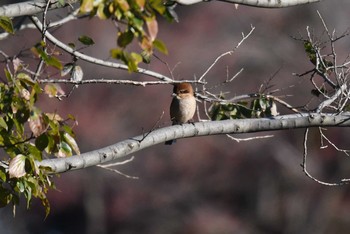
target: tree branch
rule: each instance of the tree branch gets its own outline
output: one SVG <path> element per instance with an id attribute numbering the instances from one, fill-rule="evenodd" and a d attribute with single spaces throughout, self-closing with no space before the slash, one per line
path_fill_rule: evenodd
<path id="1" fill-rule="evenodd" d="M 19 3 L 5 5 L 0 7 L 0 16 L 15 17 L 28 15 L 32 15 L 43 12 L 46 5 L 46 0 L 36 0 L 34 1 L 30 1 Z M 322 0 L 217 0 L 219 1 L 256 7 L 269 8 L 282 8 L 294 6 L 311 3 L 319 2 Z M 79 2 L 78 0 L 65 0 L 66 3 L 63 7 L 57 0 L 53 0 L 49 7 L 49 10 L 60 8 Z M 174 1 L 183 5 L 190 5 L 202 2 L 205 2 L 205 0 L 176 0 Z"/>
<path id="2" fill-rule="evenodd" d="M 273 118 L 249 119 L 243 119 L 216 121 L 198 122 L 191 124 L 176 125 L 158 129 L 152 131 L 148 133 L 146 138 L 145 135 L 137 136 L 100 149 L 67 158 L 63 158 L 47 159 L 37 163 L 38 166 L 50 167 L 53 173 L 60 173 L 72 170 L 80 169 L 96 165 L 117 159 L 151 146 L 170 140 L 180 138 L 186 138 L 198 136 L 216 135 L 223 134 L 230 134 L 249 133 L 267 131 L 292 129 L 314 127 L 350 127 L 350 112 L 340 114 L 330 114 L 302 113 L 289 115 L 277 116 Z"/>
<path id="3" fill-rule="evenodd" d="M 197 81 L 193 80 L 188 80 L 168 81 L 140 81 L 126 80 L 108 79 L 101 78 L 97 79 L 93 79 L 77 81 L 74 81 L 66 79 L 42 79 L 37 81 L 40 83 L 59 83 L 76 85 L 93 84 L 122 84 L 126 85 L 143 86 L 143 87 L 151 85 L 170 84 L 186 82 L 191 83 L 204 84 L 204 82 Z"/>
<path id="4" fill-rule="evenodd" d="M 103 66 L 108 67 L 125 70 L 128 70 L 128 66 L 123 64 L 111 62 L 109 61 L 105 61 L 101 59 L 95 58 L 75 50 L 62 42 L 55 37 L 50 33 L 46 30 L 45 35 L 47 39 L 58 47 L 70 54 L 80 59 L 90 63 Z M 166 76 L 156 72 L 149 70 L 141 68 L 137 68 L 137 73 L 138 73 L 153 77 L 163 81 L 173 81 L 172 79 Z M 31 18 L 33 22 L 36 26 L 42 33 L 43 30 L 43 25 L 40 21 L 36 16 L 32 16 Z"/>
<path id="5" fill-rule="evenodd" d="M 6 5 L 0 7 L 0 14 L 1 16 L 12 17 L 10 18 L 15 17 L 28 15 L 32 15 L 43 12 L 45 9 L 47 2 L 46 0 L 36 0 L 34 1 L 30 1 L 12 4 Z M 50 10 L 65 7 L 75 3 L 79 2 L 79 0 L 67 0 L 65 1 L 65 5 L 61 5 L 58 0 L 53 0 L 47 9 Z"/>
<path id="6" fill-rule="evenodd" d="M 217 0 L 219 1 L 250 6 L 256 7 L 267 8 L 282 8 L 300 5 L 317 2 L 322 1 L 320 0 Z M 207 0 L 175 0 L 175 2 L 176 2 L 183 5 L 190 5 L 202 2 L 209 1 Z"/>

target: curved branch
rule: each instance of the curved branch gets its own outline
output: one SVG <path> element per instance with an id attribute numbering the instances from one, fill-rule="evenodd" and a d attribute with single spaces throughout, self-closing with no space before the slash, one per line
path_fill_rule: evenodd
<path id="1" fill-rule="evenodd" d="M 9 18 L 28 15 L 32 15 L 43 12 L 45 9 L 47 2 L 46 0 L 38 0 L 34 1 L 30 1 L 12 4 L 6 5 L 0 7 L 0 15 L 2 16 L 11 17 Z M 49 7 L 47 8 L 50 10 L 65 7 L 75 3 L 79 2 L 79 0 L 67 0 L 65 1 L 65 5 L 62 6 L 57 0 L 53 0 Z"/>
<path id="2" fill-rule="evenodd" d="M 168 127 L 157 129 L 146 134 L 134 137 L 106 147 L 79 155 L 66 158 L 47 159 L 37 163 L 38 166 L 50 167 L 53 173 L 61 173 L 67 171 L 84 168 L 96 165 L 120 158 L 154 145 L 170 140 L 180 138 L 185 138 L 210 135 L 229 134 L 248 133 L 266 131 L 294 129 L 312 127 L 350 127 L 350 111 L 340 115 L 332 114 L 326 114 L 306 113 L 278 116 L 272 118 L 248 119 L 198 122 L 191 124 L 176 125 Z"/>
<path id="3" fill-rule="evenodd" d="M 45 35 L 47 39 L 58 47 L 70 54 L 78 58 L 87 62 L 103 66 L 108 67 L 125 70 L 128 71 L 128 66 L 123 64 L 106 61 L 86 55 L 80 52 L 75 50 L 62 42 L 56 38 L 51 34 L 47 31 L 46 30 Z M 158 79 L 164 81 L 173 81 L 172 79 L 166 76 L 156 72 L 141 68 L 138 68 L 137 73 L 138 73 L 150 76 Z M 31 18 L 36 27 L 41 31 L 43 30 L 43 25 L 40 21 L 36 16 L 32 16 Z"/>

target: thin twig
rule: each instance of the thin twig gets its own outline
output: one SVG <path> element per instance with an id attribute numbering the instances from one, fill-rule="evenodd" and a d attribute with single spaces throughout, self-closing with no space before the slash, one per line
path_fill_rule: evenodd
<path id="1" fill-rule="evenodd" d="M 271 138 L 275 136 L 273 135 L 257 136 L 245 138 L 237 138 L 232 136 L 228 134 L 226 134 L 226 136 L 235 141 L 238 143 L 248 141 L 254 140 L 261 139 Z"/>
<path id="2" fill-rule="evenodd" d="M 251 25 L 251 29 L 249 33 L 246 35 L 245 36 L 243 32 L 242 34 L 242 38 L 240 42 L 232 49 L 234 50 L 228 51 L 226 52 L 217 57 L 215 60 L 209 67 L 202 75 L 198 80 L 199 81 L 201 81 L 207 74 L 216 64 L 221 58 L 228 55 L 232 55 L 246 39 L 252 34 L 255 29 L 256 28 Z"/>
<path id="3" fill-rule="evenodd" d="M 131 176 L 124 173 L 116 169 L 114 169 L 110 168 L 110 167 L 122 165 L 126 164 L 134 160 L 134 156 L 130 157 L 132 158 L 123 161 L 109 164 L 99 164 L 95 166 L 114 172 L 125 177 L 129 179 L 139 179 L 139 177 Z"/>
<path id="4" fill-rule="evenodd" d="M 321 139 L 325 139 L 334 149 L 345 154 L 345 155 L 350 156 L 349 154 L 350 150 L 347 150 L 341 149 L 334 144 L 330 139 L 326 137 L 321 128 L 319 128 L 319 131 L 321 135 Z M 325 148 L 323 142 L 322 144 L 322 148 Z"/>
<path id="5" fill-rule="evenodd" d="M 348 184 L 350 183 L 350 179 L 342 179 L 341 182 L 335 183 L 330 183 L 319 180 L 311 175 L 307 170 L 307 152 L 308 150 L 307 145 L 309 128 L 307 128 L 305 129 L 304 138 L 304 144 L 303 142 L 304 147 L 303 160 L 302 164 L 303 172 L 311 179 L 320 184 L 328 186 L 339 186 L 343 185 Z"/>

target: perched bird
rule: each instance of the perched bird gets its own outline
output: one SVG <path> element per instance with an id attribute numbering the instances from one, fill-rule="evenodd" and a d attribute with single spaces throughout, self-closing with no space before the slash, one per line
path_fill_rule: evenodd
<path id="1" fill-rule="evenodd" d="M 173 97 L 170 108 L 170 114 L 171 120 L 173 125 L 186 123 L 193 118 L 196 108 L 196 100 L 194 96 L 194 92 L 191 84 L 189 83 L 184 82 L 182 83 L 178 83 L 174 85 L 173 92 Z M 170 140 L 165 142 L 166 145 L 170 145 L 176 141 L 174 140 Z"/>

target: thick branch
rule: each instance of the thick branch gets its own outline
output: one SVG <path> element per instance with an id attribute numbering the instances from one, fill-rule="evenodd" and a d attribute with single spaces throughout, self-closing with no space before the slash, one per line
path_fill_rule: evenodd
<path id="1" fill-rule="evenodd" d="M 266 8 L 282 8 L 300 5 L 318 2 L 322 0 L 218 0 L 227 2 L 234 3 L 251 6 Z"/>
<path id="2" fill-rule="evenodd" d="M 32 15 L 43 12 L 46 6 L 47 2 L 46 0 L 37 0 L 33 1 L 30 1 L 12 4 L 6 5 L 0 7 L 0 16 L 15 17 L 28 15 Z M 58 1 L 53 0 L 49 7 L 49 11 L 50 10 L 63 7 Z M 65 6 L 78 2 L 78 0 L 67 0 L 64 2 L 66 2 Z"/>
<path id="3" fill-rule="evenodd" d="M 6 5 L 0 7 L 0 16 L 15 17 L 27 15 L 34 15 L 43 12 L 46 5 L 46 0 L 36 0 L 34 1 L 29 1 L 25 2 Z M 274 8 L 281 8 L 299 5 L 317 2 L 322 0 L 217 0 L 232 3 L 246 5 L 255 7 Z M 205 0 L 176 0 L 174 1 L 184 5 L 189 5 L 202 2 Z M 50 10 L 62 7 L 57 0 L 54 0 L 50 5 L 49 10 Z M 66 0 L 66 4 L 65 6 L 79 2 L 78 0 Z"/>
<path id="4" fill-rule="evenodd" d="M 51 167 L 54 173 L 60 173 L 71 170 L 79 169 L 100 164 L 126 156 L 143 149 L 172 139 L 211 135 L 247 133 L 278 130 L 284 130 L 311 127 L 350 127 L 350 111 L 340 115 L 330 114 L 308 114 L 310 113 L 279 116 L 272 118 L 251 119 L 231 120 L 218 121 L 198 122 L 191 124 L 176 125 L 168 127 L 157 129 L 144 135 L 137 136 L 109 146 L 93 151 L 82 154 L 78 156 L 74 156 L 67 158 L 47 159 L 37 163 L 37 165 Z M 175 145 L 170 147 L 177 147 Z"/>
<path id="5" fill-rule="evenodd" d="M 320 0 L 218 0 L 216 1 L 221 1 L 238 4 L 251 6 L 255 7 L 270 8 L 282 8 L 300 5 L 317 2 L 322 1 Z M 208 1 L 206 0 L 175 0 L 175 2 L 177 2 L 183 5 L 191 5 L 193 4 Z"/>

